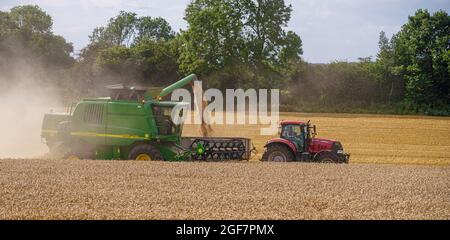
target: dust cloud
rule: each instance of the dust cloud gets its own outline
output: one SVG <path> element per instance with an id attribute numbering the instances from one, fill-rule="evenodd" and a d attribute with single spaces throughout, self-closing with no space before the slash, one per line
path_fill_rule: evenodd
<path id="1" fill-rule="evenodd" d="M 47 146 L 41 141 L 41 127 L 44 113 L 49 112 L 52 107 L 57 107 L 58 103 L 58 99 L 55 95 L 54 90 L 41 88 L 32 84 L 23 82 L 12 87 L 6 91 L 0 92 L 0 112 L 2 115 L 0 118 L 0 158 L 29 158 L 43 156 L 48 150 Z"/>
<path id="2" fill-rule="evenodd" d="M 0 152 L 0 158 L 26 158 L 39 157 L 48 152 L 48 148 L 41 140 L 41 127 L 44 113 L 49 112 L 51 108 L 57 108 L 62 105 L 57 91 L 55 85 L 49 83 L 50 78 L 47 69 L 38 62 L 23 55 L 18 57 L 9 58 L 8 56 L 1 54 L 0 57 Z"/>

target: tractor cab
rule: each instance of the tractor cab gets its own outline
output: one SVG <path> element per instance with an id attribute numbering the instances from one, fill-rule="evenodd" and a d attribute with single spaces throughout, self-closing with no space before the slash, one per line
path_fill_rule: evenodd
<path id="1" fill-rule="evenodd" d="M 330 162 L 335 163 L 347 163 L 349 158 L 349 154 L 345 154 L 341 144 L 339 141 L 322 138 L 316 138 L 316 126 L 306 122 L 285 120 L 280 122 L 280 137 L 269 140 L 265 145 L 265 151 L 262 157 L 262 161 L 278 161 L 280 162 L 295 161 Z"/>
<path id="2" fill-rule="evenodd" d="M 297 152 L 302 152 L 307 151 L 307 147 L 310 142 L 311 138 L 315 137 L 316 133 L 316 128 L 308 123 L 297 121 L 282 121 L 280 125 L 280 138 L 285 139 L 289 141 L 295 145 Z"/>

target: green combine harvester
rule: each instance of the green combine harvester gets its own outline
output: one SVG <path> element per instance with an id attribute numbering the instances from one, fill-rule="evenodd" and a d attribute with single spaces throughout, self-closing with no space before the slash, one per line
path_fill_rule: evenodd
<path id="1" fill-rule="evenodd" d="M 163 97 L 167 96 L 175 90 L 190 84 L 197 79 L 194 73 L 165 88 L 158 94 L 151 94 L 149 88 L 127 87 L 120 84 L 109 86 L 110 97 L 91 99 L 84 99 L 79 102 L 67 113 L 48 113 L 44 116 L 41 135 L 53 156 L 70 159 L 125 159 L 146 161 L 153 160 L 166 160 L 170 161 L 185 160 L 209 160 L 216 161 L 232 159 L 237 160 L 249 160 L 252 151 L 250 139 L 244 138 L 190 137 L 182 137 L 183 124 L 176 124 L 172 121 L 171 114 L 173 108 L 181 102 L 162 101 Z"/>

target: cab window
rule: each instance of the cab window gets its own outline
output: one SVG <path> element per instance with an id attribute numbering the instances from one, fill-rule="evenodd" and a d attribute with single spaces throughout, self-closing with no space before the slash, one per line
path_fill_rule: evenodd
<path id="1" fill-rule="evenodd" d="M 283 127 L 282 134 L 282 138 L 287 138 L 300 137 L 301 135 L 301 129 L 300 125 L 286 125 Z"/>
<path id="2" fill-rule="evenodd" d="M 175 133 L 175 127 L 173 123 L 172 124 L 171 116 L 172 108 L 168 107 L 154 106 L 152 108 L 155 119 L 159 134 L 162 135 L 169 135 Z"/>

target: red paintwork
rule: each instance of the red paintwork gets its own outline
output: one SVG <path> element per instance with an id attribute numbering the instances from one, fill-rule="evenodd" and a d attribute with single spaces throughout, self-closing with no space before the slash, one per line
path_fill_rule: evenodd
<path id="1" fill-rule="evenodd" d="M 297 148 L 296 148 L 295 144 L 294 144 L 290 141 L 286 139 L 280 138 L 276 138 L 269 140 L 265 145 L 265 147 L 272 143 L 280 143 L 285 144 L 295 153 L 297 152 Z"/>
<path id="2" fill-rule="evenodd" d="M 312 141 L 311 142 L 309 146 L 308 152 L 312 153 L 316 153 L 325 150 L 332 150 L 333 143 L 337 141 L 334 140 L 321 138 L 314 138 L 310 140 Z"/>
<path id="3" fill-rule="evenodd" d="M 321 138 L 312 138 L 310 141 L 308 151 L 312 154 L 314 154 L 323 151 L 332 150 L 333 144 L 336 140 Z M 281 143 L 286 145 L 295 153 L 299 152 L 298 151 L 296 145 L 290 141 L 286 139 L 282 138 L 275 138 L 270 140 L 266 143 L 265 147 L 270 144 L 273 143 Z M 305 124 L 304 122 L 292 120 L 283 120 L 279 123 L 282 125 L 288 125 L 286 124 L 295 125 L 300 125 Z"/>
<path id="4" fill-rule="evenodd" d="M 281 126 L 282 125 L 291 124 L 296 125 L 300 125 L 305 124 L 304 122 L 292 120 L 284 120 L 280 121 Z"/>

